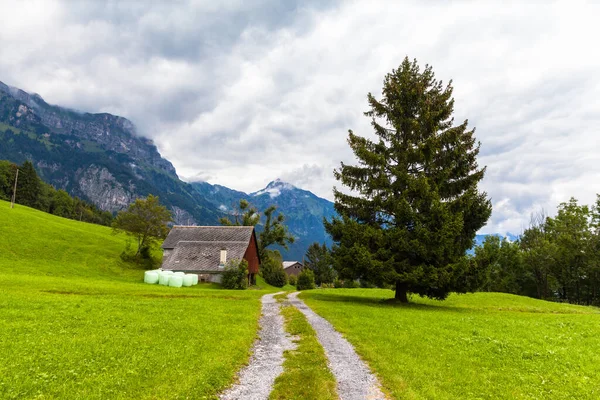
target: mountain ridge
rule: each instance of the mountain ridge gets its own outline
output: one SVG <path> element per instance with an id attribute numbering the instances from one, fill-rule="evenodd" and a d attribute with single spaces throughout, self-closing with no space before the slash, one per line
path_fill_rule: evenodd
<path id="1" fill-rule="evenodd" d="M 288 227 L 297 240 L 288 251 L 281 249 L 285 258 L 301 259 L 307 247 L 314 241 L 329 242 L 322 223 L 323 216 L 332 216 L 333 203 L 280 180 L 272 182 L 263 189 L 249 194 L 222 186 L 205 183 L 188 183 L 181 180 L 171 162 L 162 157 L 153 141 L 138 134 L 134 124 L 126 118 L 106 113 L 86 113 L 48 104 L 39 94 L 32 94 L 0 82 L 0 158 L 20 164 L 27 160 L 32 161 L 41 178 L 54 186 L 95 204 L 100 208 L 114 213 L 124 208 L 136 198 L 154 194 L 173 212 L 175 223 L 182 225 L 217 225 L 220 217 L 228 215 L 242 198 L 246 198 L 261 211 L 274 203 L 285 216 Z M 277 190 L 281 197 L 265 195 L 264 190 Z"/>

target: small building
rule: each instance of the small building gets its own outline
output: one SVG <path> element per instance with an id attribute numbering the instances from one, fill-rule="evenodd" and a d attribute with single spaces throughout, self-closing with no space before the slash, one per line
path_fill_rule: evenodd
<path id="1" fill-rule="evenodd" d="M 284 270 L 288 276 L 293 275 L 298 276 L 303 269 L 304 267 L 301 262 L 295 261 L 283 261 L 283 266 Z"/>
<path id="2" fill-rule="evenodd" d="M 254 282 L 255 276 L 259 272 L 260 260 L 258 250 L 258 244 L 253 226 L 174 226 L 169 233 L 162 245 L 163 253 L 162 269 L 198 274 L 200 281 L 209 282 L 220 282 L 223 270 L 230 260 L 246 260 L 248 264 L 248 278 L 250 282 Z"/>

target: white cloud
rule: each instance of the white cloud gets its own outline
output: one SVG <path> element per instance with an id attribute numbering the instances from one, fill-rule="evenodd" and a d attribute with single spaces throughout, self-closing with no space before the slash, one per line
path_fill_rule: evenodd
<path id="1" fill-rule="evenodd" d="M 488 167 L 483 187 L 494 200 L 494 214 L 484 232 L 518 232 L 528 223 L 530 213 L 542 207 L 551 213 L 558 203 L 574 196 L 587 203 L 594 201 L 600 168 L 597 162 L 600 95 L 600 52 L 594 51 L 600 28 L 596 21 L 600 6 L 582 2 L 559 2 L 524 5 L 518 2 L 419 2 L 360 1 L 342 2 L 324 7 L 291 2 L 262 4 L 233 1 L 217 8 L 213 2 L 180 2 L 176 8 L 165 4 L 128 2 L 103 5 L 90 2 L 25 1 L 13 4 L 0 3 L 0 14 L 12 16 L 0 25 L 0 81 L 40 94 L 49 102 L 93 112 L 111 112 L 130 118 L 138 125 L 140 132 L 155 139 L 162 154 L 172 161 L 181 176 L 200 177 L 249 193 L 278 177 L 331 199 L 332 171 L 340 162 L 354 160 L 345 140 L 349 128 L 362 135 L 372 135 L 368 121 L 361 113 L 366 110 L 366 92 L 380 93 L 384 74 L 397 67 L 405 55 L 433 66 L 438 79 L 454 79 L 457 121 L 468 117 L 482 143 L 481 164 Z"/>

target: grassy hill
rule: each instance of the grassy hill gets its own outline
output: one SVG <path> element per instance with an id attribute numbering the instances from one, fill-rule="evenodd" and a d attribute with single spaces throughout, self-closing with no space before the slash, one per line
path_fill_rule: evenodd
<path id="1" fill-rule="evenodd" d="M 143 272 L 121 261 L 118 257 L 125 245 L 125 235 L 112 235 L 110 228 L 64 219 L 17 205 L 11 210 L 8 202 L 0 201 L 0 337 L 0 399 L 48 398 L 125 399 L 140 398 L 144 399 L 211 398 L 231 382 L 235 373 L 249 357 L 249 350 L 257 331 L 262 291 L 225 291 L 202 285 L 180 289 L 142 284 Z"/>
<path id="2" fill-rule="evenodd" d="M 356 347 L 357 351 L 380 377 L 385 389 L 396 399 L 598 399 L 600 395 L 600 313 L 597 308 L 554 303 L 513 295 L 497 293 L 479 293 L 463 295 L 452 295 L 443 302 L 429 300 L 415 296 L 410 304 L 402 305 L 389 302 L 394 292 L 380 289 L 329 289 L 305 292 L 301 296 L 311 308 L 331 322 Z"/>

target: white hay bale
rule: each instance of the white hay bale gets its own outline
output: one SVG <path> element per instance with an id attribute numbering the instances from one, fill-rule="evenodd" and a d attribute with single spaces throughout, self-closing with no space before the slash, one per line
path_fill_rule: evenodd
<path id="1" fill-rule="evenodd" d="M 159 284 L 167 286 L 169 283 L 170 278 L 172 275 L 163 272 L 159 274 Z"/>
<path id="2" fill-rule="evenodd" d="M 183 286 L 188 287 L 192 286 L 193 284 L 193 276 L 191 275 L 185 274 L 187 275 L 183 276 Z"/>
<path id="3" fill-rule="evenodd" d="M 159 279 L 159 274 L 153 271 L 146 271 L 144 275 L 144 282 L 150 284 L 154 284 L 158 283 Z"/>
<path id="4" fill-rule="evenodd" d="M 198 275 L 196 274 L 191 274 L 191 275 L 193 279 L 193 285 L 197 285 L 198 283 Z"/>
<path id="5" fill-rule="evenodd" d="M 173 287 L 182 287 L 183 281 L 183 277 L 179 275 L 171 275 L 169 278 L 168 286 Z"/>

